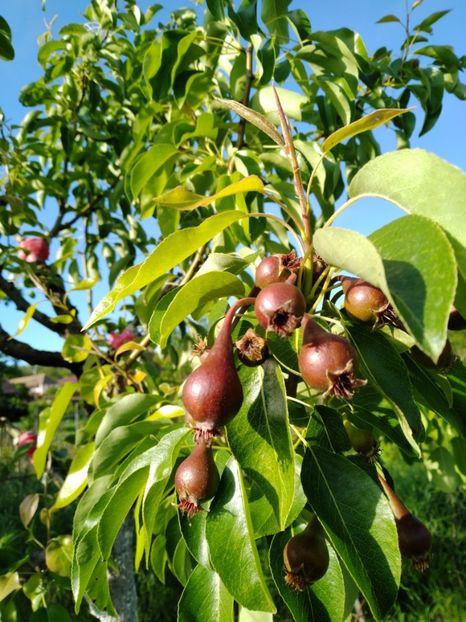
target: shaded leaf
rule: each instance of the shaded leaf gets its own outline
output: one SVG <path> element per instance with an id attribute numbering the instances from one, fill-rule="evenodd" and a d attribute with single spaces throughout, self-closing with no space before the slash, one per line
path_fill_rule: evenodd
<path id="1" fill-rule="evenodd" d="M 233 611 L 233 598 L 226 589 L 217 573 L 202 566 L 197 566 L 190 576 L 178 604 L 178 622 L 233 622 L 234 618 Z"/>
<path id="2" fill-rule="evenodd" d="M 303 464 L 302 479 L 304 490 L 326 533 L 337 553 L 345 565 L 367 601 L 375 618 L 381 621 L 396 599 L 400 579 L 401 563 L 395 521 L 386 497 L 371 477 L 346 458 L 318 447 L 313 447 L 306 452 Z"/>
<path id="3" fill-rule="evenodd" d="M 232 458 L 224 469 L 218 492 L 212 503 L 207 517 L 206 532 L 213 567 L 229 592 L 239 603 L 250 609 L 275 612 L 275 608 L 263 575 L 254 538 L 243 481 L 238 463 Z"/>

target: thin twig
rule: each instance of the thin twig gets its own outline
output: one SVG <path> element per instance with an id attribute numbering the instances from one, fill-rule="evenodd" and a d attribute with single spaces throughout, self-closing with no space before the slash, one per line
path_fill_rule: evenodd
<path id="1" fill-rule="evenodd" d="M 251 42 L 246 49 L 246 78 L 245 89 L 242 101 L 242 105 L 248 106 L 252 84 L 254 76 L 253 71 L 253 46 Z M 241 149 L 244 145 L 244 140 L 246 125 L 246 120 L 242 117 L 241 117 L 238 128 L 238 136 L 236 146 L 237 150 Z"/>
<path id="2" fill-rule="evenodd" d="M 294 183 L 301 211 L 301 217 L 305 234 L 304 245 L 305 253 L 312 244 L 312 234 L 309 211 L 309 205 L 305 195 L 300 173 L 296 152 L 291 134 L 289 122 L 284 112 L 277 92 L 274 86 L 273 87 L 278 112 L 280 119 L 286 147 L 286 151 L 290 159 L 292 167 Z M 312 261 L 312 254 L 309 259 Z"/>

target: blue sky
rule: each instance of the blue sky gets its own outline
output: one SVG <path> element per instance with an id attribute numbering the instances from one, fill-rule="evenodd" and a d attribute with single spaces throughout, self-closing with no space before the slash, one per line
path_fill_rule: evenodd
<path id="1" fill-rule="evenodd" d="M 9 23 L 12 29 L 16 59 L 12 62 L 0 62 L 0 82 L 3 86 L 0 96 L 0 106 L 9 122 L 18 122 L 28 112 L 17 102 L 21 87 L 40 76 L 41 70 L 37 61 L 38 39 L 50 23 L 54 35 L 64 24 L 82 21 L 82 14 L 88 4 L 87 0 L 46 0 L 44 12 L 41 8 L 41 0 L 1 0 L 0 13 Z M 346 0 L 327 0 L 323 2 L 307 2 L 303 0 L 294 0 L 290 8 L 304 8 L 310 17 L 313 30 L 323 30 L 348 27 L 360 33 L 370 54 L 381 45 L 397 50 L 405 35 L 398 24 L 377 25 L 376 21 L 385 14 L 391 13 L 404 16 L 405 0 L 354 0 L 350 3 Z M 412 146 L 425 148 L 466 170 L 466 102 L 461 102 L 454 97 L 446 95 L 444 99 L 444 111 L 433 130 L 423 137 L 413 137 Z M 458 56 L 466 54 L 465 34 L 466 18 L 466 0 L 426 0 L 415 12 L 415 24 L 430 13 L 448 8 L 452 12 L 434 25 L 433 43 L 453 45 Z M 399 215 L 396 208 L 371 201 L 357 203 L 336 221 L 337 226 L 349 227 L 367 234 Z M 61 349 L 61 340 L 32 321 L 19 338 L 38 348 L 49 350 Z M 14 333 L 22 316 L 9 307 L 6 314 L 2 313 L 2 324 L 6 330 Z M 396 147 L 393 133 L 382 128 L 376 132 L 384 151 L 392 150 Z M 172 10 L 183 6 L 197 7 L 194 2 L 161 2 Z M 107 291 L 103 284 L 96 293 L 96 300 Z M 153 3 L 146 0 L 139 0 L 142 9 Z M 82 308 L 82 319 L 87 318 L 87 308 Z M 163 22 L 167 9 L 158 15 Z"/>

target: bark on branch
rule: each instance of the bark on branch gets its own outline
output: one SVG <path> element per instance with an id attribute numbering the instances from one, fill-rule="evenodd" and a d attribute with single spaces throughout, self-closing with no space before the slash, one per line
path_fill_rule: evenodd
<path id="1" fill-rule="evenodd" d="M 6 355 L 18 359 L 23 360 L 32 365 L 40 365 L 52 367 L 59 367 L 68 369 L 79 377 L 82 372 L 82 364 L 69 362 L 64 359 L 60 352 L 53 352 L 38 350 L 24 343 L 13 338 L 0 326 L 0 351 Z"/>
<path id="2" fill-rule="evenodd" d="M 0 274 L 0 288 L 15 305 L 18 310 L 26 312 L 31 304 L 23 297 L 21 293 L 14 284 L 6 279 Z M 54 323 L 49 316 L 37 310 L 33 313 L 32 318 L 48 329 L 60 335 L 64 335 L 69 329 L 63 324 Z"/>

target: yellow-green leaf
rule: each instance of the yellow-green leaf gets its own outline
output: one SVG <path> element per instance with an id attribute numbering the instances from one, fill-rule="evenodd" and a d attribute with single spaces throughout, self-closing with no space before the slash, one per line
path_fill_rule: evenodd
<path id="1" fill-rule="evenodd" d="M 11 572 L 4 575 L 0 576 L 0 602 L 4 600 L 8 595 L 20 587 L 19 573 L 15 572 Z"/>
<path id="2" fill-rule="evenodd" d="M 78 387 L 77 383 L 67 382 L 59 389 L 51 406 L 42 411 L 39 416 L 39 425 L 37 443 L 37 447 L 33 456 L 33 465 L 38 479 L 43 473 L 45 466 L 47 454 L 56 431 L 64 415 L 73 395 Z"/>
<path id="3" fill-rule="evenodd" d="M 28 324 L 30 320 L 33 316 L 39 303 L 36 303 L 29 306 L 25 313 L 25 314 L 19 323 L 17 331 L 11 337 L 15 337 L 19 335 L 24 331 Z"/>
<path id="4" fill-rule="evenodd" d="M 39 500 L 39 495 L 36 493 L 25 496 L 19 507 L 19 511 L 20 519 L 26 529 L 29 524 L 34 516 L 38 506 Z"/>
<path id="5" fill-rule="evenodd" d="M 130 295 L 152 282 L 195 252 L 204 244 L 233 223 L 245 217 L 244 213 L 232 210 L 211 216 L 195 227 L 189 227 L 175 232 L 164 239 L 155 250 L 151 252 L 143 262 L 131 267 L 119 276 L 114 287 L 97 305 L 85 327 L 86 329 L 113 310 L 116 304 L 125 297 Z"/>
<path id="6" fill-rule="evenodd" d="M 345 140 L 363 132 L 374 129 L 387 122 L 397 116 L 405 113 L 411 110 L 410 108 L 406 109 L 388 109 L 378 109 L 360 119 L 337 130 L 327 137 L 322 146 L 323 153 L 327 153 L 335 146 Z"/>
<path id="7" fill-rule="evenodd" d="M 87 476 L 88 470 L 95 448 L 95 443 L 91 442 L 81 447 L 79 447 L 72 461 L 65 479 L 59 491 L 55 502 L 51 508 L 52 511 L 62 508 L 70 504 L 80 495 L 87 485 Z"/>
<path id="8" fill-rule="evenodd" d="M 219 199 L 229 196 L 250 191 L 263 192 L 264 188 L 263 182 L 255 174 L 227 186 L 215 194 L 207 197 L 189 191 L 181 185 L 161 195 L 155 199 L 155 204 L 161 207 L 168 207 L 180 210 L 191 210 L 202 206 L 206 206 Z"/>

